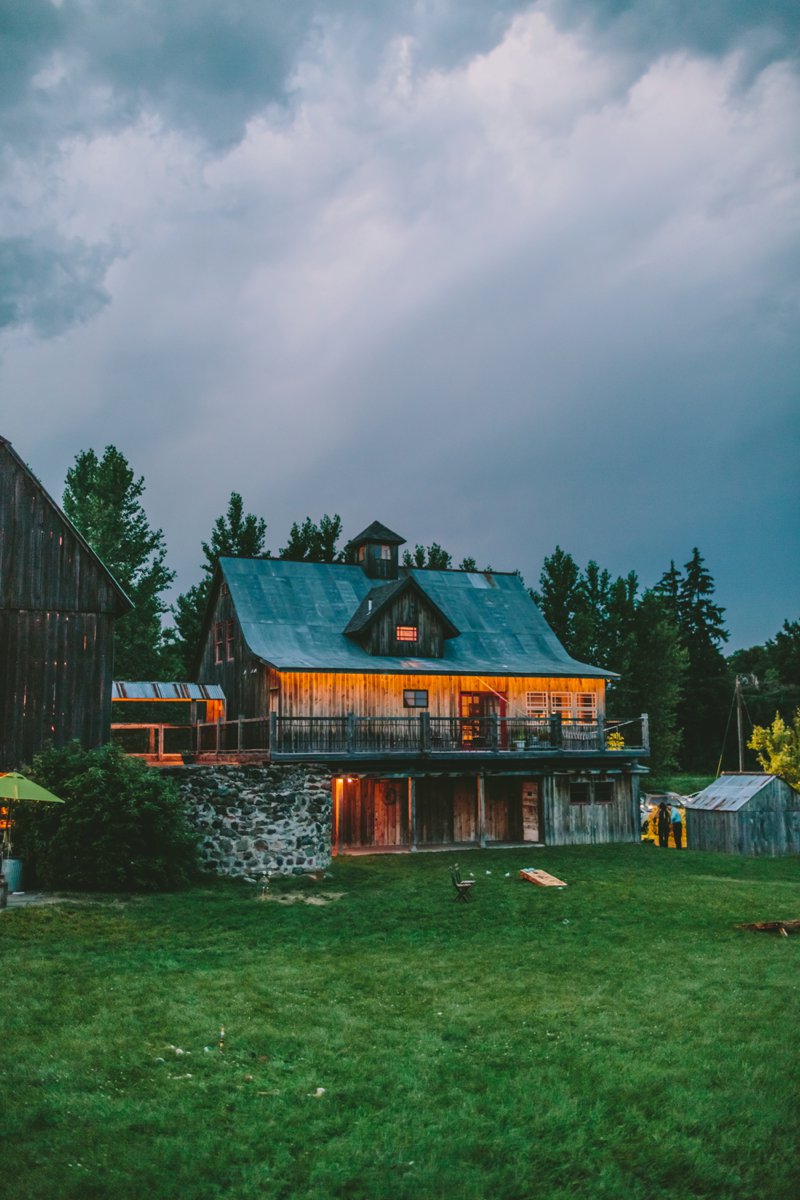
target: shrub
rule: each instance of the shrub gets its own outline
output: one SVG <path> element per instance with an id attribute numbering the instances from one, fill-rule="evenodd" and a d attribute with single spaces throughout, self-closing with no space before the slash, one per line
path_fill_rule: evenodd
<path id="1" fill-rule="evenodd" d="M 63 748 L 46 750 L 34 759 L 32 776 L 66 802 L 63 806 L 18 804 L 15 813 L 15 842 L 39 886 L 115 892 L 168 890 L 187 884 L 197 870 L 197 836 L 189 823 L 187 807 L 175 784 L 159 772 L 124 754 L 114 745 L 87 752 L 76 743 Z"/>

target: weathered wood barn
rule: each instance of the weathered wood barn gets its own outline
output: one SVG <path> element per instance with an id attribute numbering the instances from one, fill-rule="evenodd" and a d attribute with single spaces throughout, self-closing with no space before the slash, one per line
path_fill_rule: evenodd
<path id="1" fill-rule="evenodd" d="M 647 748 L 646 718 L 608 724 L 604 705 L 607 671 L 573 660 L 554 637 L 517 574 L 418 569 L 398 565 L 399 536 L 376 521 L 348 544 L 350 563 L 335 564 L 222 558 L 210 596 L 198 681 L 222 685 L 230 716 L 265 722 L 272 761 L 324 762 L 331 767 L 333 850 L 548 842 L 555 844 L 639 839 L 638 778 Z"/>
<path id="2" fill-rule="evenodd" d="M 76 738 L 87 748 L 108 741 L 110 723 L 114 620 L 130 609 L 130 602 L 104 565 L 7 441 L 0 437 L 0 769 L 8 770 L 30 761 L 33 754 L 50 742 L 59 745 Z"/>
<path id="3" fill-rule="evenodd" d="M 800 793 L 776 776 L 768 774 L 731 774 L 721 776 L 686 804 L 687 843 L 692 849 L 720 851 L 729 853 L 758 856 L 777 856 L 800 853 Z"/>

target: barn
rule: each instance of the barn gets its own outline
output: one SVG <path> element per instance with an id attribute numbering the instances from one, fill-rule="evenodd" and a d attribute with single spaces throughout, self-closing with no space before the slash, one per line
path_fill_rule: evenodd
<path id="1" fill-rule="evenodd" d="M 572 659 L 554 636 L 516 573 L 416 569 L 399 565 L 398 550 L 404 539 L 376 520 L 348 544 L 349 562 L 321 563 L 221 558 L 209 602 L 197 679 L 222 687 L 231 719 L 261 724 L 270 762 L 325 767 L 329 777 L 333 852 L 543 843 L 556 844 L 639 840 L 639 761 L 648 754 L 646 717 L 610 722 L 605 709 L 607 670 Z"/>
<path id="2" fill-rule="evenodd" d="M 693 849 L 757 856 L 776 856 L 800 853 L 800 793 L 777 776 L 768 774 L 730 773 L 722 775 L 686 804 L 686 824 L 687 844 Z"/>
<path id="3" fill-rule="evenodd" d="M 5 438 L 0 437 L 0 766 L 7 771 L 31 761 L 32 756 L 49 743 L 60 745 L 76 738 L 87 749 L 108 741 L 110 728 L 114 621 L 130 609 L 130 602 L 111 574 Z"/>

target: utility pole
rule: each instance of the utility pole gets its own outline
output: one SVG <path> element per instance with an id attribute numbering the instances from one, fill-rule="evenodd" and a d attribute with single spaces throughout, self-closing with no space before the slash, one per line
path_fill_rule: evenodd
<path id="1" fill-rule="evenodd" d="M 737 708 L 738 753 L 738 764 L 739 773 L 743 773 L 744 769 L 744 752 L 743 729 L 743 702 L 741 686 L 742 677 L 737 674 L 736 679 L 735 688 Z"/>

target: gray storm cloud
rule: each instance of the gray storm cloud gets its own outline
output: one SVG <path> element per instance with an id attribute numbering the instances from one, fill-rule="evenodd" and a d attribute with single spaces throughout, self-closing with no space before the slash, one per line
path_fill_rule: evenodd
<path id="1" fill-rule="evenodd" d="M 796 545 L 797 324 L 798 88 L 796 25 L 787 6 L 551 4 L 370 5 L 358 4 L 61 3 L 32 0 L 2 34 L 15 62 L 0 100 L 5 131 L 0 206 L 6 240 L 0 248 L 0 372 L 9 406 L 3 428 L 56 493 L 76 451 L 114 441 L 146 477 L 153 519 L 164 528 L 182 587 L 193 581 L 200 542 L 234 487 L 269 521 L 275 549 L 293 520 L 338 509 L 350 529 L 378 517 L 418 541 L 436 540 L 497 567 L 521 567 L 530 581 L 555 543 L 649 582 L 699 543 L 714 570 L 738 640 L 764 640 L 793 612 L 800 583 L 785 539 Z M 760 477 L 757 493 L 745 486 L 747 460 Z"/>

